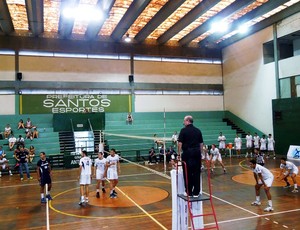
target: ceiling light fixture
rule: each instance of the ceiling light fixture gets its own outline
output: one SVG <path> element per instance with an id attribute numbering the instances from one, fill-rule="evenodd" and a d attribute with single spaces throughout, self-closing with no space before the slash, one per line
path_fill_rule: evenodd
<path id="1" fill-rule="evenodd" d="M 65 18 L 68 19 L 72 19 L 80 21 L 88 21 L 86 22 L 95 21 L 99 21 L 102 19 L 102 15 L 103 15 L 102 11 L 96 8 L 89 5 L 82 5 L 82 4 L 77 7 L 75 7 L 65 8 L 62 13 Z"/>
<path id="2" fill-rule="evenodd" d="M 226 32 L 228 29 L 228 24 L 226 22 L 222 21 L 220 22 L 218 22 L 212 23 L 211 28 L 211 32 Z"/>
<path id="3" fill-rule="evenodd" d="M 124 41 L 128 43 L 131 42 L 131 38 L 130 38 L 128 33 L 127 33 L 125 38 Z"/>

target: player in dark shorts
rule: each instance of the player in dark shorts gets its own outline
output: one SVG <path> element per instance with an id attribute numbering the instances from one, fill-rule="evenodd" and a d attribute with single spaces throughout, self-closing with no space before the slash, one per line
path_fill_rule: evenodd
<path id="1" fill-rule="evenodd" d="M 42 203 L 47 203 L 46 198 L 49 200 L 52 200 L 52 196 L 51 198 L 50 193 L 52 183 L 51 176 L 52 175 L 51 170 L 50 160 L 47 158 L 45 152 L 41 152 L 40 155 L 40 159 L 37 163 L 37 171 L 38 179 L 40 183 L 41 202 Z M 45 195 L 45 185 L 48 184 L 48 191 L 46 191 L 46 197 Z"/>

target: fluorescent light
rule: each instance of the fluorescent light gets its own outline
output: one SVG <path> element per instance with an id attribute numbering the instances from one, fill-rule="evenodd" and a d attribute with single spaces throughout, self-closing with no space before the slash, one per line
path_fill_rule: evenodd
<path id="1" fill-rule="evenodd" d="M 239 25 L 238 32 L 242 34 L 243 34 L 248 32 L 249 28 L 249 27 L 245 25 L 241 25 L 240 27 Z"/>
<path id="2" fill-rule="evenodd" d="M 102 19 L 102 15 L 103 15 L 102 11 L 95 7 L 96 6 L 84 5 L 83 4 L 78 7 L 65 8 L 62 13 L 63 13 L 63 16 L 67 19 L 74 19 L 80 21 L 88 21 L 86 22 L 95 21 L 99 21 Z"/>
<path id="3" fill-rule="evenodd" d="M 211 28 L 211 32 L 226 32 L 228 29 L 228 24 L 226 22 L 222 21 L 220 22 L 218 22 L 212 23 Z"/>

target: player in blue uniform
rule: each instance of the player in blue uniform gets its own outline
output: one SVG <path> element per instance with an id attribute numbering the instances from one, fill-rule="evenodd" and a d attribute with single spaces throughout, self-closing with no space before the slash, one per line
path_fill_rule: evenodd
<path id="1" fill-rule="evenodd" d="M 49 199 L 47 200 L 52 200 L 52 197 L 50 196 L 50 192 L 52 185 L 51 174 L 52 176 L 50 161 L 46 156 L 45 152 L 41 152 L 40 155 L 40 159 L 37 163 L 37 171 L 38 179 L 40 183 L 41 202 L 42 203 L 46 203 L 46 198 Z M 46 192 L 46 197 L 45 199 L 45 185 L 48 184 L 48 188 Z"/>

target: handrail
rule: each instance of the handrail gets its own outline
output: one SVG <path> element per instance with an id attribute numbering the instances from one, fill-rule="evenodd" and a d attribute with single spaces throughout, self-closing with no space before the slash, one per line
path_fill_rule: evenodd
<path id="1" fill-rule="evenodd" d="M 93 138 L 95 139 L 94 133 L 91 122 L 90 123 L 90 119 L 88 119 L 89 127 L 90 125 L 90 130 L 91 130 L 93 134 Z"/>
<path id="2" fill-rule="evenodd" d="M 72 130 L 73 134 L 74 132 L 73 122 L 72 119 L 70 119 Z"/>

